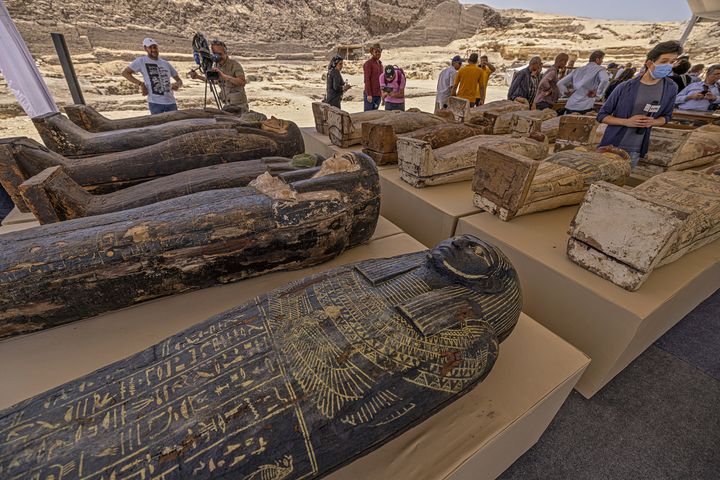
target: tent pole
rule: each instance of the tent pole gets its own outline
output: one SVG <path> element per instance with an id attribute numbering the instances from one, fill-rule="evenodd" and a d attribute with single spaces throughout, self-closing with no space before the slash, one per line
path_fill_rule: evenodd
<path id="1" fill-rule="evenodd" d="M 683 34 L 681 38 L 680 39 L 680 43 L 683 47 L 684 46 L 692 31 L 696 23 L 699 21 L 700 17 L 693 15 L 689 21 Z"/>

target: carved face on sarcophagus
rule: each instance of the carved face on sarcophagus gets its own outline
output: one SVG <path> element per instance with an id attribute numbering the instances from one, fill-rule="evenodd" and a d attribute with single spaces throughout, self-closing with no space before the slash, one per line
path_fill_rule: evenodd
<path id="1" fill-rule="evenodd" d="M 0 139 L 0 182 L 21 211 L 29 211 L 18 189 L 21 183 L 49 167 L 62 166 L 69 177 L 90 192 L 98 194 L 107 193 L 157 177 L 222 163 L 241 161 L 273 156 L 291 157 L 304 152 L 304 143 L 300 129 L 293 123 L 275 119 L 258 124 L 258 128 L 240 127 L 198 131 L 184 134 L 146 147 L 83 158 L 68 158 L 51 151 L 37 142 L 25 137 Z"/>
<path id="2" fill-rule="evenodd" d="M 679 172 L 667 172 L 655 176 L 630 191 L 601 181 L 590 188 L 570 226 L 567 255 L 574 262 L 624 288 L 633 291 L 641 287 L 654 269 L 679 259 L 687 253 L 717 240 L 720 236 L 720 176 L 692 171 Z"/>
<path id="3" fill-rule="evenodd" d="M 360 153 L 336 155 L 326 160 L 319 169 L 307 171 L 298 179 L 293 172 L 275 177 L 265 173 L 247 187 L 205 191 L 127 210 L 60 222 L 2 235 L 0 243 L 3 253 L 0 263 L 0 283 L 5 293 L 0 299 L 0 338 L 47 328 L 163 296 L 238 280 L 277 270 L 301 268 L 321 263 L 369 239 L 374 231 L 379 214 L 380 194 L 377 170 L 371 159 Z"/>
<path id="4" fill-rule="evenodd" d="M 630 157 L 624 150 L 607 147 L 594 152 L 583 149 L 561 151 L 554 154 L 543 161 L 536 161 L 493 146 L 478 152 L 477 163 L 473 182 L 474 204 L 506 221 L 516 216 L 580 203 L 591 183 L 603 180 L 623 186 L 630 173 Z"/>
<path id="5" fill-rule="evenodd" d="M 153 475 L 167 480 L 187 478 L 318 479 L 379 447 L 471 390 L 489 374 L 505 340 L 513 329 L 522 310 L 518 276 L 501 251 L 471 236 L 447 240 L 431 251 L 361 262 L 297 280 L 179 333 L 142 352 L 0 412 L 0 477 L 13 478 L 35 473 L 44 478 L 62 465 L 65 479 Z"/>

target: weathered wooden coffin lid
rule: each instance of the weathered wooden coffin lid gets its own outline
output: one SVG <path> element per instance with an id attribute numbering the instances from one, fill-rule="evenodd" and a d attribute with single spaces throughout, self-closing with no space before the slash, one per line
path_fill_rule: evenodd
<path id="1" fill-rule="evenodd" d="M 557 152 L 543 161 L 539 162 L 513 152 L 507 148 L 503 149 L 490 145 L 483 154 L 479 153 L 472 189 L 476 193 L 475 204 L 484 207 L 504 220 L 510 220 L 516 215 L 555 208 L 579 203 L 590 184 L 602 180 L 606 180 L 623 185 L 630 174 L 630 160 L 628 154 L 622 150 L 611 147 L 606 147 L 597 151 L 589 151 L 585 149 L 568 150 Z"/>
<path id="2" fill-rule="evenodd" d="M 397 136 L 405 133 L 409 133 L 417 130 L 436 125 L 442 125 L 447 123 L 446 119 L 426 112 L 399 112 L 396 114 L 383 117 L 375 120 L 363 122 L 362 127 L 362 142 L 363 148 L 377 152 L 386 153 L 395 152 L 397 148 L 396 146 Z"/>
<path id="3" fill-rule="evenodd" d="M 430 143 L 412 138 L 401 137 L 398 141 L 398 153 L 400 162 L 401 178 L 414 186 L 421 187 L 427 185 L 432 185 L 472 179 L 478 159 L 488 146 L 493 146 L 539 160 L 544 159 L 548 152 L 548 145 L 528 138 L 515 138 L 508 135 L 476 135 L 432 149 Z"/>
<path id="4" fill-rule="evenodd" d="M 186 170 L 221 163 L 248 160 L 265 156 L 279 156 L 290 157 L 304 152 L 304 142 L 299 128 L 292 122 L 270 120 L 257 124 L 259 128 L 240 126 L 228 129 L 217 129 L 192 132 L 142 148 L 83 158 L 68 158 L 51 151 L 33 140 L 23 137 L 0 140 L 0 181 L 22 211 L 28 211 L 18 190 L 20 183 L 52 166 L 63 166 L 70 177 L 85 188 L 96 193 L 107 193 L 126 186 Z"/>
<path id="5" fill-rule="evenodd" d="M 570 226 L 569 234 L 568 255 L 574 262 L 630 291 L 639 289 L 655 268 L 679 259 L 685 254 L 720 238 L 720 177 L 692 171 L 681 172 L 666 172 L 655 176 L 630 191 L 601 181 L 591 187 Z"/>
<path id="6" fill-rule="evenodd" d="M 184 109 L 152 115 L 147 115 L 117 119 L 111 119 L 103 115 L 91 106 L 78 104 L 64 106 L 64 110 L 69 119 L 78 126 L 90 132 L 97 132 L 145 127 L 180 120 L 195 118 L 213 118 L 217 116 L 234 116 L 229 112 L 215 108 L 193 109 Z M 266 116 L 257 112 L 249 112 L 245 114 L 234 115 L 238 120 L 244 122 L 256 122 L 266 120 Z"/>
<path id="7" fill-rule="evenodd" d="M 648 154 L 643 162 L 661 166 L 669 170 L 681 170 L 706 164 L 711 162 L 720 156 L 720 125 L 705 125 L 692 130 L 685 130 L 657 127 L 652 129 Z"/>
<path id="8" fill-rule="evenodd" d="M 395 111 L 377 110 L 353 113 L 352 114 L 333 106 L 327 106 L 327 115 L 328 133 L 332 143 L 343 148 L 353 145 L 361 143 L 362 135 L 362 123 L 368 121 L 399 113 Z"/>
<path id="9" fill-rule="evenodd" d="M 0 412 L 0 473 L 4 478 L 29 477 L 48 478 L 52 472 L 64 471 L 64 478 L 92 475 L 96 478 L 140 478 L 146 473 L 168 480 L 194 478 L 241 478 L 253 480 L 319 478 L 376 449 L 462 396 L 488 375 L 501 349 L 499 345 L 515 327 L 522 308 L 519 283 L 512 265 L 499 250 L 469 235 L 444 241 L 433 250 L 348 265 L 292 282 L 180 333 L 125 359 Z M 42 445 L 54 445 L 51 456 Z"/>
<path id="10" fill-rule="evenodd" d="M 33 118 L 33 122 L 43 142 L 48 148 L 65 156 L 83 156 L 96 155 L 139 148 L 154 144 L 191 132 L 211 129 L 226 128 L 233 128 L 239 126 L 257 126 L 257 124 L 246 124 L 230 116 L 220 116 L 212 118 L 194 118 L 169 122 L 140 128 L 91 133 L 76 125 L 60 113 L 52 113 Z"/>
<path id="11" fill-rule="evenodd" d="M 378 172 L 372 160 L 360 153 L 348 153 L 327 159 L 311 178 L 294 179 L 291 171 L 289 183 L 265 173 L 246 187 L 199 192 L 133 209 L 40 226 L 0 236 L 0 281 L 4 293 L 0 298 L 0 337 L 40 330 L 155 298 L 242 279 L 277 270 L 303 268 L 331 259 L 346 249 L 365 242 L 372 236 L 379 215 L 380 197 Z"/>
<path id="12" fill-rule="evenodd" d="M 99 195 L 92 195 L 86 191 L 66 173 L 62 166 L 50 167 L 21 184 L 19 188 L 23 199 L 37 219 L 42 224 L 126 210 L 202 191 L 246 186 L 261 174 L 267 172 L 274 176 L 287 172 L 300 171 L 305 169 L 295 166 L 292 159 L 281 157 L 269 157 L 265 158 L 217 165 L 185 171 L 121 189 L 115 192 Z M 312 167 L 322 164 L 322 159 L 313 158 Z"/>

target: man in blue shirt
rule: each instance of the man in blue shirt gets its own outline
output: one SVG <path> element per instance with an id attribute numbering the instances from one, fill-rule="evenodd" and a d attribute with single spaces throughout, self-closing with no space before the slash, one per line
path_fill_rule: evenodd
<path id="1" fill-rule="evenodd" d="M 640 159 L 645 157 L 649 148 L 650 132 L 652 127 L 665 125 L 671 118 L 677 92 L 677 85 L 669 76 L 672 72 L 673 63 L 682 52 L 682 47 L 677 41 L 668 41 L 657 44 L 647 55 L 643 74 L 633 79 L 620 84 L 605 102 L 597 116 L 597 120 L 608 125 L 599 146 L 611 145 L 628 151 L 634 168 Z"/>
<path id="2" fill-rule="evenodd" d="M 695 83 L 692 83 L 686 87 L 677 95 L 676 100 L 679 109 L 686 110 L 694 110 L 705 111 L 709 110 L 711 105 L 716 104 L 720 104 L 720 93 L 717 82 L 720 80 L 720 64 L 709 66 L 706 74 L 706 78 L 704 82 L 700 81 Z"/>

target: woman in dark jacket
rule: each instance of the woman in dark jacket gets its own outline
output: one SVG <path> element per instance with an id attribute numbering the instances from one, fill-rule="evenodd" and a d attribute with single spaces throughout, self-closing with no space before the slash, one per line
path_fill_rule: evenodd
<path id="1" fill-rule="evenodd" d="M 341 73 L 343 66 L 343 57 L 339 55 L 335 55 L 331 60 L 328 67 L 327 79 L 326 96 L 323 102 L 341 109 L 341 102 L 344 92 L 348 90 L 350 87 L 343 79 Z"/>
<path id="2" fill-rule="evenodd" d="M 610 97 L 610 95 L 615 88 L 622 83 L 633 78 L 636 72 L 636 68 L 627 68 L 622 71 L 619 77 L 611 82 L 605 92 L 604 98 L 606 99 Z"/>

